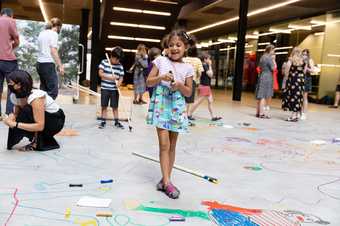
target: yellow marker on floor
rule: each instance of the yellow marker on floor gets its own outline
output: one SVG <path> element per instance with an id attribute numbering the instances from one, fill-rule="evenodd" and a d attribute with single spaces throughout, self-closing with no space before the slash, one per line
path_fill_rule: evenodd
<path id="1" fill-rule="evenodd" d="M 80 226 L 98 226 L 96 220 L 92 219 L 93 220 L 81 221 L 76 220 L 75 223 L 76 224 L 80 224 Z"/>
<path id="2" fill-rule="evenodd" d="M 71 214 L 71 209 L 69 208 L 67 208 L 65 212 L 65 219 L 69 219 Z"/>
<path id="3" fill-rule="evenodd" d="M 98 217 L 112 217 L 112 212 L 97 212 L 96 215 Z"/>

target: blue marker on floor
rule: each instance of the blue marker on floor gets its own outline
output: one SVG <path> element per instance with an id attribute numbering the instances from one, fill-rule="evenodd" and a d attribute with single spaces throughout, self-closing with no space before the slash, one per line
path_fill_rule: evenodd
<path id="1" fill-rule="evenodd" d="M 113 183 L 113 179 L 108 179 L 110 180 L 101 180 L 100 183 L 102 184 Z"/>

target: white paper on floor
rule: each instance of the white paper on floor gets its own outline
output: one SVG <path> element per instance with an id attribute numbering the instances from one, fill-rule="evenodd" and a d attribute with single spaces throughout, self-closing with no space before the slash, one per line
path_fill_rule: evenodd
<path id="1" fill-rule="evenodd" d="M 78 206 L 89 207 L 109 207 L 110 204 L 112 200 L 110 199 L 105 199 L 93 197 L 85 196 L 86 197 L 82 197 L 77 203 Z"/>
<path id="2" fill-rule="evenodd" d="M 319 145 L 323 145 L 327 143 L 326 141 L 322 140 L 313 140 L 309 142 L 312 144 Z"/>

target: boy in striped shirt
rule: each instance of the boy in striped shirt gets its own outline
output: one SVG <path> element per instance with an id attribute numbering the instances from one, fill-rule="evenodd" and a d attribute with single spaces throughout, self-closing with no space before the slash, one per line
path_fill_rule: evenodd
<path id="1" fill-rule="evenodd" d="M 102 60 L 99 66 L 99 75 L 101 78 L 101 107 L 102 107 L 101 111 L 102 115 L 101 116 L 102 120 L 99 126 L 100 130 L 101 129 L 105 128 L 106 124 L 107 112 L 107 108 L 110 101 L 110 106 L 112 107 L 114 119 L 114 126 L 118 128 L 124 129 L 123 125 L 119 122 L 118 117 L 118 108 L 119 98 L 118 87 L 121 83 L 123 79 L 124 73 L 124 69 L 120 62 L 123 57 L 123 49 L 119 46 L 112 49 L 110 56 L 110 60 L 112 67 L 110 65 L 107 59 Z"/>

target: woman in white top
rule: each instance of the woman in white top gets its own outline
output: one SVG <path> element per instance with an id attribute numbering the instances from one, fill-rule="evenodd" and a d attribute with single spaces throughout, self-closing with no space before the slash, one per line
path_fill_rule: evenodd
<path id="1" fill-rule="evenodd" d="M 33 82 L 31 76 L 26 71 L 18 70 L 9 74 L 8 86 L 12 93 L 10 99 L 15 106 L 14 109 L 14 113 L 9 115 L 4 121 L 9 128 L 7 147 L 10 151 L 14 145 L 20 142 L 23 137 L 27 137 L 32 142 L 28 145 L 24 147 L 26 151 L 33 150 L 45 151 L 59 148 L 60 146 L 54 138 L 54 135 L 61 131 L 64 125 L 65 120 L 65 116 L 63 111 L 47 93 L 41 90 L 36 89 L 32 89 Z"/>

